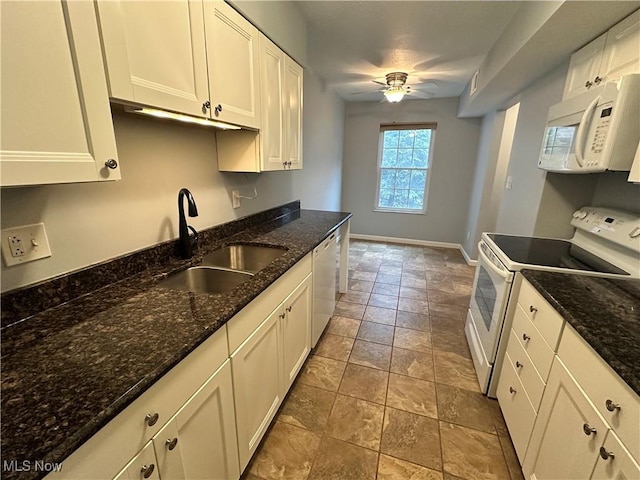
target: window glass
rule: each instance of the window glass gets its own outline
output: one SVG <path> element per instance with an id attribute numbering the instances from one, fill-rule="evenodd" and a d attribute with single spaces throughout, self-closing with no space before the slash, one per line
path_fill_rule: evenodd
<path id="1" fill-rule="evenodd" d="M 377 189 L 376 210 L 410 213 L 424 213 L 426 209 L 426 199 L 432 140 L 434 132 L 434 126 L 420 126 L 412 125 L 405 127 L 395 125 L 391 127 L 381 126 L 380 152 L 378 162 L 378 182 Z"/>

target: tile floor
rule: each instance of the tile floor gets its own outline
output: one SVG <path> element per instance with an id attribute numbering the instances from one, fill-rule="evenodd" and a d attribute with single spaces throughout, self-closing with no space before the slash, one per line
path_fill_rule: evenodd
<path id="1" fill-rule="evenodd" d="M 497 403 L 480 394 L 464 333 L 464 322 L 474 273 L 457 250 L 352 241 L 350 251 L 349 292 L 340 296 L 334 315 L 317 346 L 308 359 L 244 475 L 243 480 L 439 480 L 522 479 L 520 468 Z"/>

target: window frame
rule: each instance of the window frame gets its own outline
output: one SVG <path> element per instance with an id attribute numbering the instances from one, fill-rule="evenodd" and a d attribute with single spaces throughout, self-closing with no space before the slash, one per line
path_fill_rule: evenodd
<path id="1" fill-rule="evenodd" d="M 377 168 L 377 176 L 375 200 L 373 212 L 398 213 L 416 215 L 422 215 L 427 214 L 428 196 L 434 150 L 435 134 L 437 127 L 437 123 L 407 123 L 395 124 L 380 124 L 378 139 Z M 382 160 L 384 140 L 384 132 L 388 131 L 397 130 L 401 131 L 408 130 L 418 130 L 420 129 L 427 129 L 431 130 L 429 145 L 429 150 L 427 159 L 426 178 L 423 194 L 423 205 L 422 210 L 405 208 L 383 207 L 379 207 L 382 169 Z M 414 167 L 408 167 L 411 169 L 424 170 Z"/>

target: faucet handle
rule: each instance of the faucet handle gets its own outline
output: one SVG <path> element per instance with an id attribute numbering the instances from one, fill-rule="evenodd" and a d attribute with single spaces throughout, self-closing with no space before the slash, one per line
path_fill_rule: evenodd
<path id="1" fill-rule="evenodd" d="M 190 240 L 191 244 L 196 246 L 197 247 L 198 236 L 198 232 L 193 226 L 189 225 L 187 227 L 192 233 L 192 235 L 190 235 Z"/>

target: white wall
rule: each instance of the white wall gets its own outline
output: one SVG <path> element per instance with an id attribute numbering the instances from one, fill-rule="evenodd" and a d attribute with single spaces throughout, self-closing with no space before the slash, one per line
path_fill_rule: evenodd
<path id="1" fill-rule="evenodd" d="M 2 292 L 65 273 L 177 237 L 177 193 L 181 187 L 189 188 L 196 199 L 200 216 L 188 221 L 197 229 L 203 229 L 300 198 L 303 208 L 339 210 L 344 116 L 344 103 L 331 91 L 326 91 L 314 73 L 306 70 L 304 88 L 304 170 L 295 172 L 273 172 L 258 174 L 221 173 L 217 171 L 215 130 L 121 113 L 113 117 L 123 178 L 120 182 L 58 185 L 8 189 L 1 189 L 1 228 L 44 222 L 53 255 L 49 258 L 9 268 L 1 265 Z M 259 194 L 257 200 L 242 200 L 241 209 L 231 209 L 230 191 L 239 187 L 243 195 L 251 196 L 254 183 Z"/>
<path id="2" fill-rule="evenodd" d="M 353 233 L 420 240 L 461 243 L 464 237 L 471 188 L 473 181 L 480 129 L 480 119 L 460 119 L 456 117 L 458 102 L 457 97 L 425 100 L 409 100 L 393 105 L 386 102 L 360 102 L 347 104 L 346 111 L 342 198 L 342 209 L 353 212 L 351 227 Z M 425 215 L 373 212 L 376 193 L 378 144 L 380 123 L 437 122 L 437 127 L 429 184 L 427 211 Z"/>
<path id="3" fill-rule="evenodd" d="M 561 100 L 567 68 L 567 64 L 563 64 L 523 91 L 518 97 L 520 105 L 510 161 L 507 175 L 512 177 L 512 189 L 503 191 L 495 230 L 506 234 L 525 235 L 532 235 L 534 230 L 545 182 L 545 172 L 537 167 L 540 150 L 549 107 Z"/>

